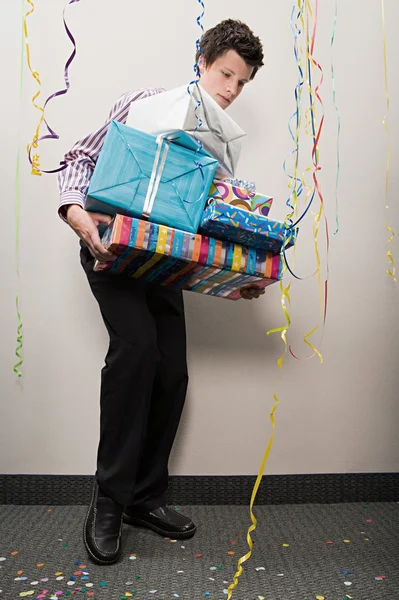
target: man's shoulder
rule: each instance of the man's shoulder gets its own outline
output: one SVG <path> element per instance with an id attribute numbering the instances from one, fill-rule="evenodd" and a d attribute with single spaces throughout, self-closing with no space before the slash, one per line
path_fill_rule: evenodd
<path id="1" fill-rule="evenodd" d="M 166 91 L 164 88 L 142 88 L 131 90 L 122 94 L 113 106 L 108 117 L 108 121 L 115 120 L 125 122 L 131 103 L 139 100 L 145 98 L 159 94 Z"/>
<path id="2" fill-rule="evenodd" d="M 144 98 L 162 93 L 167 90 L 164 88 L 142 88 L 130 90 L 124 93 L 120 98 L 118 102 L 122 102 L 125 104 L 130 104 L 130 103 Z"/>

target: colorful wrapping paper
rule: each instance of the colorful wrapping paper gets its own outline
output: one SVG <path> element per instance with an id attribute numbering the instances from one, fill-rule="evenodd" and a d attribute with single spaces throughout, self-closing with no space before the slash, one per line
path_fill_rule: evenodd
<path id="1" fill-rule="evenodd" d="M 257 193 L 250 192 L 244 188 L 232 185 L 223 181 L 214 181 L 212 184 L 208 194 L 208 201 L 212 199 L 217 199 L 233 206 L 247 210 L 263 216 L 267 216 L 270 210 L 274 198 Z"/>
<path id="2" fill-rule="evenodd" d="M 119 257 L 112 263 L 95 263 L 94 270 L 99 271 L 105 270 L 110 273 L 143 279 L 148 282 L 235 300 L 241 297 L 239 291 L 241 287 L 249 284 L 263 288 L 281 279 L 282 261 L 280 255 L 273 255 L 265 250 L 257 250 L 237 244 L 199 235 L 117 214 L 102 237 L 102 244 Z"/>
<path id="3" fill-rule="evenodd" d="M 269 251 L 275 254 L 279 254 L 286 239 L 287 241 L 285 248 L 291 247 L 295 241 L 297 230 L 286 229 L 284 223 L 258 215 L 213 198 L 208 204 L 204 211 L 201 221 L 199 230 L 201 234 L 212 236 L 219 239 L 226 240 Z"/>
<path id="4" fill-rule="evenodd" d="M 141 218 L 146 211 L 147 192 L 149 188 L 153 190 L 155 200 L 147 216 L 149 221 L 179 228 L 191 232 L 197 232 L 200 221 L 218 162 L 203 150 L 197 152 L 173 143 L 162 142 L 162 146 L 158 147 L 156 137 L 112 120 L 91 180 L 85 207 L 86 210 L 114 215 L 119 214 Z"/>

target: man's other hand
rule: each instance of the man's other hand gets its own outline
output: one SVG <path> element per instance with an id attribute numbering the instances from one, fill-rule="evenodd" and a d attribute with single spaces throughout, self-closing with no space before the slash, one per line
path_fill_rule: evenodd
<path id="1" fill-rule="evenodd" d="M 250 285 L 242 287 L 240 290 L 241 297 L 248 300 L 252 300 L 254 298 L 258 298 L 265 293 L 265 289 L 261 289 L 255 286 L 250 284 Z"/>

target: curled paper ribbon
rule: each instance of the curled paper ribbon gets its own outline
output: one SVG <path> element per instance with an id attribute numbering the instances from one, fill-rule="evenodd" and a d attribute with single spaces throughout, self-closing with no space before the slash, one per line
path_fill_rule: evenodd
<path id="1" fill-rule="evenodd" d="M 275 403 L 270 413 L 270 418 L 272 425 L 272 432 L 265 452 L 261 464 L 254 486 L 251 496 L 250 505 L 250 516 L 252 523 L 247 532 L 247 543 L 250 551 L 239 559 L 237 564 L 238 568 L 233 578 L 233 583 L 227 589 L 227 600 L 231 600 L 233 590 L 238 586 L 238 579 L 241 575 L 243 571 L 242 564 L 248 560 L 252 556 L 253 546 L 253 542 L 250 534 L 256 529 L 257 521 L 252 509 L 255 501 L 256 497 L 264 472 L 267 460 L 271 451 L 274 440 L 275 422 L 274 413 L 280 400 L 275 393 L 274 396 Z M 286 334 L 291 321 L 286 305 L 286 301 L 290 302 L 289 290 L 290 284 L 285 288 L 281 279 L 280 284 L 282 306 L 287 322 L 285 326 L 268 331 L 267 334 L 278 332 L 280 333 L 285 345 L 285 350 L 283 354 L 277 361 L 279 369 L 282 369 L 284 358 L 287 352 L 287 345 Z"/>
<path id="2" fill-rule="evenodd" d="M 274 396 L 275 403 L 270 413 L 270 418 L 272 425 L 272 430 L 266 450 L 262 459 L 260 468 L 254 486 L 251 496 L 250 505 L 250 516 L 252 523 L 247 532 L 247 543 L 250 551 L 239 559 L 237 564 L 238 568 L 233 578 L 233 582 L 228 588 L 227 600 L 231 599 L 233 590 L 238 586 L 238 579 L 241 575 L 243 571 L 242 564 L 248 560 L 252 556 L 253 546 L 253 542 L 250 534 L 256 529 L 257 523 L 256 517 L 253 513 L 253 508 L 256 497 L 264 472 L 267 460 L 270 454 L 272 446 L 274 441 L 275 423 L 274 413 L 280 400 L 275 393 Z M 286 334 L 291 322 L 289 314 L 286 306 L 286 302 L 290 302 L 289 290 L 290 284 L 285 288 L 281 279 L 280 283 L 281 297 L 281 301 L 283 309 L 287 322 L 285 326 L 268 331 L 267 334 L 278 332 L 280 333 L 285 345 L 285 350 L 283 354 L 277 361 L 280 371 L 283 366 L 283 361 L 287 351 L 287 345 Z"/>
<path id="3" fill-rule="evenodd" d="M 328 279 L 329 267 L 328 263 L 329 247 L 329 235 L 328 224 L 324 209 L 324 202 L 316 172 L 320 170 L 318 145 L 324 121 L 324 113 L 316 130 L 316 124 L 315 105 L 314 98 L 317 98 L 322 108 L 323 104 L 319 94 L 319 90 L 323 80 L 323 72 L 321 67 L 315 59 L 313 55 L 317 28 L 318 4 L 318 0 L 316 2 L 315 17 L 313 17 L 312 11 L 309 0 L 306 0 L 305 8 L 306 16 L 306 38 L 307 60 L 307 68 L 310 103 L 310 107 L 307 112 L 307 125 L 305 129 L 307 134 L 313 138 L 312 158 L 313 166 L 305 171 L 312 170 L 312 176 L 314 184 L 314 191 L 317 192 L 320 202 L 319 210 L 315 215 L 313 234 L 317 266 L 317 273 L 320 302 L 320 309 L 322 317 L 322 329 L 320 345 L 323 339 L 327 310 L 328 284 Z M 327 275 L 324 284 L 324 289 L 321 280 L 321 265 L 318 244 L 318 237 L 320 224 L 322 215 L 324 216 L 326 239 L 326 263 Z M 309 341 L 309 337 L 318 329 L 318 325 L 304 336 L 304 342 L 312 349 L 313 353 L 309 358 L 317 355 L 322 363 L 323 358 L 319 350 Z M 321 73 L 320 81 L 313 90 L 311 70 L 315 66 Z M 311 36 L 309 36 L 309 16 L 313 22 L 313 28 Z M 289 346 L 290 352 L 294 358 L 299 359 Z M 308 126 L 312 127 L 310 132 Z"/>
<path id="4" fill-rule="evenodd" d="M 204 17 L 205 11 L 205 6 L 203 0 L 197 0 L 200 5 L 202 8 L 202 12 L 196 19 L 197 23 L 201 30 L 201 34 L 200 36 L 196 41 L 196 48 L 198 52 L 199 50 L 200 55 L 202 54 L 202 50 L 200 44 L 204 34 L 204 28 L 202 22 L 202 18 Z M 197 77 L 196 83 L 197 82 L 199 81 L 199 62 L 196 62 L 194 66 L 194 71 Z"/>
<path id="5" fill-rule="evenodd" d="M 39 73 L 33 70 L 31 65 L 30 52 L 27 23 L 27 18 L 34 12 L 35 8 L 32 0 L 27 0 L 27 1 L 31 7 L 27 12 L 24 18 L 24 30 L 26 53 L 28 67 L 32 75 L 40 88 L 32 98 L 32 103 L 34 107 L 41 112 L 40 119 L 35 132 L 33 140 L 27 147 L 32 168 L 31 174 L 36 175 L 41 175 L 39 168 L 39 154 L 34 154 L 31 158 L 31 150 L 32 146 L 35 150 L 38 146 L 38 142 L 39 132 L 44 119 L 44 107 L 38 105 L 35 101 L 39 96 L 41 92 L 41 83 Z"/>
<path id="6" fill-rule="evenodd" d="M 284 220 L 287 227 L 292 228 L 296 227 L 306 215 L 312 204 L 315 193 L 314 188 L 307 188 L 303 174 L 302 179 L 298 178 L 299 143 L 299 139 L 301 123 L 301 97 L 304 80 L 304 76 L 301 57 L 303 53 L 302 47 L 298 48 L 298 40 L 304 29 L 303 10 L 304 12 L 304 0 L 297 0 L 296 4 L 294 3 L 291 14 L 290 25 L 294 38 L 294 53 L 297 65 L 298 73 L 298 82 L 295 88 L 294 92 L 296 104 L 296 109 L 292 116 L 290 117 L 288 127 L 290 134 L 295 146 L 294 149 L 285 160 L 283 164 L 283 168 L 285 172 L 291 179 L 289 186 L 293 191 L 286 203 L 291 210 Z M 294 278 L 301 280 L 312 277 L 316 274 L 317 270 L 309 276 L 301 277 L 295 274 L 288 261 L 286 253 L 286 245 L 285 243 L 282 250 L 283 254 L 285 267 Z M 304 189 L 308 189 L 305 200 L 306 208 L 300 217 L 297 216 L 297 200 Z M 293 154 L 295 155 L 294 164 L 294 172 L 292 176 L 287 172 L 286 165 L 287 161 Z M 291 122 L 295 117 L 296 125 L 295 136 L 291 127 Z M 293 255 L 293 262 L 295 261 L 296 247 L 295 241 Z M 294 215 L 296 219 L 295 223 L 291 222 Z M 296 14 L 296 23 L 292 22 Z M 309 203 L 308 199 L 311 192 L 312 194 Z"/>
<path id="7" fill-rule="evenodd" d="M 336 212 L 336 229 L 333 234 L 334 236 L 338 233 L 339 229 L 339 222 L 338 199 L 338 188 L 340 172 L 340 154 L 339 147 L 340 135 L 341 123 L 340 112 L 336 102 L 335 76 L 333 59 L 331 59 L 331 68 L 332 88 L 332 92 L 333 104 L 335 108 L 337 115 L 337 147 L 336 154 L 337 166 L 335 188 Z M 338 0 L 335 0 L 335 9 L 333 29 L 331 40 L 331 50 L 332 52 L 335 39 L 336 28 L 338 13 Z"/>
<path id="8" fill-rule="evenodd" d="M 294 149 L 283 163 L 284 172 L 291 178 L 289 185 L 293 190 L 286 204 L 293 211 L 285 218 L 285 223 L 288 228 L 295 228 L 304 219 L 311 207 L 315 196 L 315 190 L 314 186 L 307 186 L 305 180 L 305 173 L 313 168 L 306 169 L 301 178 L 297 177 L 299 152 L 299 138 L 301 123 L 301 99 L 304 76 L 301 57 L 303 53 L 302 46 L 298 47 L 298 41 L 305 28 L 303 16 L 304 8 L 304 0 L 297 0 L 297 4 L 293 6 L 290 23 L 294 38 L 294 53 L 298 70 L 298 82 L 294 92 L 296 103 L 296 110 L 290 118 L 288 128 L 295 145 Z M 313 277 L 317 272 L 317 267 L 314 272 L 307 276 L 298 276 L 291 267 L 286 254 L 286 243 L 282 249 L 285 267 L 295 279 L 304 280 Z M 304 201 L 306 208 L 298 218 L 297 200 L 305 188 L 308 190 Z M 287 172 L 286 165 L 287 159 L 295 153 L 294 172 L 292 176 Z M 296 120 L 296 130 L 294 135 L 291 126 L 291 122 L 294 117 Z M 293 262 L 294 264 L 296 253 L 296 240 L 295 242 L 293 256 Z M 308 123 L 310 126 L 309 110 L 307 113 Z M 293 18 L 296 13 L 296 22 L 293 24 Z M 295 214 L 296 221 L 292 223 L 292 218 Z M 311 122 L 314 124 L 314 117 Z M 291 205 L 291 198 L 293 202 Z"/>
<path id="9" fill-rule="evenodd" d="M 67 25 L 65 18 L 65 13 L 67 6 L 81 0 L 69 0 L 63 11 L 63 21 L 66 32 L 73 45 L 73 50 L 64 67 L 64 74 L 65 88 L 54 93 L 49 96 L 42 107 L 36 105 L 34 101 L 40 94 L 40 89 L 32 100 L 35 107 L 42 113 L 32 142 L 27 146 L 28 158 L 32 166 L 32 174 L 40 176 L 43 173 L 56 173 L 66 168 L 65 160 L 60 162 L 61 167 L 53 170 L 46 170 L 40 169 L 40 158 L 38 153 L 32 154 L 32 149 L 36 150 L 40 142 L 46 139 L 59 139 L 59 135 L 54 132 L 47 122 L 44 116 L 47 104 L 54 98 L 66 94 L 70 88 L 69 75 L 69 68 L 76 55 L 76 44 L 73 36 Z M 28 66 L 34 78 L 41 88 L 40 75 L 32 70 L 30 62 L 30 53 L 28 39 L 28 33 L 26 19 L 34 10 L 34 6 L 32 0 L 27 0 L 33 9 L 26 14 L 24 22 L 24 28 L 26 43 L 26 49 Z M 48 134 L 39 137 L 40 130 L 43 123 L 45 124 Z"/>
<path id="10" fill-rule="evenodd" d="M 193 132 L 193 136 L 197 144 L 196 154 L 203 149 L 203 142 L 194 135 L 202 125 L 204 123 L 197 113 L 198 109 L 201 105 L 201 101 L 193 97 L 191 90 L 192 85 L 197 85 L 200 77 L 199 70 L 199 65 L 200 57 L 199 60 L 195 63 L 193 68 L 196 76 L 196 79 L 190 82 L 187 87 L 188 94 L 195 100 L 196 104 L 194 111 L 195 118 L 197 119 L 197 125 Z M 201 35 L 196 41 L 196 49 L 201 55 L 202 51 L 200 43 L 204 33 L 204 28 L 202 24 L 202 19 L 205 12 L 205 6 L 203 0 L 197 0 L 202 8 L 202 12 L 196 19 L 197 23 L 201 30 Z M 205 179 L 201 163 L 194 158 L 195 164 L 200 171 L 203 183 L 203 188 L 201 194 L 202 198 L 205 188 Z"/>
<path id="11" fill-rule="evenodd" d="M 317 261 L 320 302 L 320 310 L 323 316 L 322 334 L 321 339 L 323 338 L 325 324 L 327 312 L 328 279 L 329 275 L 329 231 L 327 218 L 324 209 L 324 200 L 317 177 L 317 171 L 321 169 L 318 159 L 318 145 L 324 122 L 324 112 L 320 121 L 316 136 L 315 135 L 315 127 L 312 111 L 312 128 L 314 143 L 312 154 L 314 166 L 313 176 L 314 184 L 320 200 L 320 209 L 316 217 L 314 232 L 314 238 Z M 321 76 L 319 82 L 314 90 L 314 93 L 323 110 L 323 103 L 318 92 L 323 82 L 323 71 L 321 66 L 314 58 L 314 49 L 317 29 L 319 0 L 316 0 L 315 7 L 315 17 L 313 23 L 313 28 L 310 45 L 308 65 L 310 93 L 312 99 L 313 91 L 311 80 L 311 73 L 310 62 L 318 68 Z M 317 239 L 318 237 L 318 231 L 322 214 L 324 218 L 326 241 L 326 279 L 324 283 L 324 292 L 321 283 L 320 256 L 319 258 Z M 310 343 L 308 339 L 317 328 L 317 327 L 304 336 L 304 340 L 319 358 L 322 363 L 323 360 L 322 356 L 315 346 Z M 305 1 L 311 17 L 312 17 L 311 9 L 309 4 L 309 0 Z"/>
<path id="12" fill-rule="evenodd" d="M 265 452 L 262 461 L 252 493 L 250 504 L 250 516 L 252 523 L 247 532 L 247 543 L 250 550 L 238 560 L 238 568 L 233 578 L 233 582 L 228 588 L 227 600 L 231 599 L 233 590 L 237 587 L 239 578 L 243 571 L 242 565 L 252 556 L 253 544 L 251 533 L 256 529 L 257 523 L 256 517 L 253 513 L 253 507 L 271 449 L 274 441 L 275 423 L 274 413 L 277 407 L 279 400 L 276 394 L 273 395 L 275 403 L 270 413 L 270 418 L 272 425 L 272 432 Z M 281 304 L 286 320 L 286 325 L 268 331 L 267 335 L 279 332 L 284 344 L 284 351 L 277 361 L 278 367 L 281 370 L 283 366 L 283 362 L 286 355 L 288 346 L 286 336 L 291 320 L 287 307 L 290 302 L 290 298 L 289 294 L 290 284 L 284 287 L 282 278 L 280 282 L 281 300 Z M 299 112 L 298 95 L 296 95 L 297 105 L 297 128 L 299 125 Z M 294 172 L 294 186 L 297 180 Z M 298 142 L 295 149 L 298 150 Z M 285 267 L 283 264 L 283 275 Z M 295 195 L 295 186 L 294 188 L 294 197 Z M 286 238 L 285 246 L 288 240 Z M 296 139 L 297 143 L 299 134 Z"/>
<path id="13" fill-rule="evenodd" d="M 16 245 L 15 249 L 16 253 L 17 287 L 16 302 L 16 309 L 18 322 L 17 333 L 17 346 L 15 350 L 15 354 L 18 360 L 16 364 L 14 365 L 13 370 L 18 377 L 22 376 L 20 369 L 24 359 L 20 353 L 22 351 L 23 343 L 23 334 L 22 330 L 23 324 L 19 308 L 20 277 L 19 270 L 19 196 L 20 152 L 18 147 L 17 155 L 16 168 L 15 187 L 16 209 Z"/>
<path id="14" fill-rule="evenodd" d="M 204 33 L 204 29 L 202 23 L 202 19 L 205 12 L 205 8 L 203 0 L 197 0 L 202 8 L 202 12 L 197 18 L 197 23 L 201 30 L 201 35 L 196 41 L 196 49 L 200 54 L 201 58 L 202 50 L 200 44 L 202 38 Z M 191 92 L 191 87 L 198 84 L 200 77 L 199 66 L 200 58 L 195 63 L 193 68 L 196 76 L 196 79 L 190 82 L 187 88 L 187 91 L 193 99 L 194 97 Z M 201 104 L 199 100 L 195 99 L 196 101 L 196 106 L 194 110 L 194 113 L 197 120 L 197 125 L 193 133 L 194 134 L 203 123 L 197 112 Z M 200 150 L 204 147 L 200 139 L 195 138 Z"/>
<path id="15" fill-rule="evenodd" d="M 290 118 L 288 125 L 289 132 L 294 143 L 294 149 L 285 160 L 283 164 L 283 168 L 285 172 L 291 180 L 288 187 L 294 189 L 286 203 L 287 207 L 292 211 L 285 217 L 285 223 L 288 228 L 295 228 L 306 215 L 312 204 L 315 193 L 314 189 L 307 187 L 303 175 L 301 180 L 298 176 L 299 144 L 299 139 L 301 124 L 301 99 L 304 80 L 304 76 L 301 57 L 303 53 L 302 46 L 299 48 L 298 41 L 304 29 L 303 10 L 304 12 L 304 0 L 297 0 L 296 4 L 294 3 L 291 14 L 290 25 L 294 38 L 294 53 L 297 65 L 298 73 L 298 82 L 295 88 L 294 92 L 296 104 L 296 110 Z M 293 277 L 300 280 L 307 279 L 314 276 L 317 270 L 309 276 L 299 277 L 291 267 L 286 254 L 286 243 L 282 249 L 284 260 L 285 269 L 288 270 Z M 298 217 L 297 200 L 305 188 L 308 189 L 305 200 L 306 208 L 300 217 Z M 292 176 L 287 172 L 286 165 L 287 161 L 294 153 L 294 172 Z M 295 136 L 291 126 L 291 120 L 296 119 L 296 125 Z M 296 243 L 295 241 L 293 253 L 293 262 L 295 261 L 296 251 Z M 292 218 L 295 214 L 296 221 L 292 223 Z M 312 192 L 310 201 L 307 200 Z M 294 24 L 294 14 L 296 20 Z"/>
<path id="16" fill-rule="evenodd" d="M 386 106 L 386 114 L 383 118 L 382 122 L 384 126 L 387 136 L 387 146 L 388 144 L 385 180 L 385 206 L 388 211 L 389 209 L 388 199 L 389 183 L 389 173 L 391 152 L 390 141 L 390 134 L 387 122 L 388 115 L 390 106 L 390 102 L 388 82 L 387 59 L 386 26 L 385 28 L 385 13 L 384 0 L 381 0 L 382 12 L 382 23 L 383 45 L 384 75 Z M 391 226 L 386 221 L 386 228 L 390 234 L 387 241 L 390 247 L 386 253 L 389 263 L 389 267 L 386 271 L 388 275 L 392 278 L 394 282 L 397 282 L 395 275 L 396 270 L 393 256 L 391 248 L 394 236 L 394 232 Z"/>
<path id="17" fill-rule="evenodd" d="M 287 226 L 292 226 L 292 216 L 297 214 L 297 199 L 302 191 L 302 185 L 300 180 L 297 176 L 299 153 L 299 137 L 301 118 L 301 113 L 300 109 L 303 80 L 303 74 L 300 56 L 298 53 L 298 38 L 301 32 L 297 24 L 293 25 L 293 17 L 297 11 L 296 21 L 302 15 L 303 9 L 303 0 L 297 0 L 297 6 L 293 5 L 290 22 L 290 26 L 294 36 L 294 54 L 296 59 L 298 71 L 298 82 L 295 88 L 294 92 L 296 104 L 296 109 L 289 119 L 288 126 L 289 132 L 294 143 L 294 148 L 285 160 L 283 164 L 283 168 L 285 172 L 291 180 L 288 186 L 292 191 L 286 203 L 287 207 L 292 210 L 286 217 L 285 222 Z M 286 166 L 287 160 L 294 154 L 294 172 L 291 176 L 287 171 Z M 294 135 L 291 125 L 292 119 L 296 119 L 296 130 Z"/>
<path id="18" fill-rule="evenodd" d="M 250 506 L 250 515 L 252 523 L 247 532 L 247 541 L 249 549 L 249 552 L 243 556 L 238 561 L 238 569 L 234 576 L 234 580 L 227 590 L 227 600 L 231 600 L 233 590 L 238 586 L 238 577 L 243 573 L 242 564 L 245 562 L 252 556 L 253 542 L 250 534 L 256 529 L 257 521 L 252 509 L 254 504 L 255 500 L 262 478 L 265 468 L 266 463 L 272 447 L 274 439 L 275 423 L 274 413 L 278 405 L 279 401 L 276 395 L 274 394 L 275 403 L 270 413 L 270 420 L 272 424 L 272 432 L 265 452 L 263 457 L 258 475 L 251 495 Z"/>
<path id="19" fill-rule="evenodd" d="M 15 182 L 15 254 L 17 278 L 16 309 L 18 323 L 17 332 L 17 345 L 15 350 L 15 354 L 17 358 L 17 363 L 14 364 L 13 371 L 19 377 L 23 376 L 20 368 L 23 363 L 23 358 L 21 354 L 23 346 L 23 323 L 19 308 L 20 283 L 19 262 L 19 207 L 20 189 L 19 185 L 20 181 L 20 151 L 18 146 L 16 163 Z M 20 86 L 19 101 L 21 106 L 22 102 L 23 80 L 24 50 L 25 43 L 24 28 L 25 19 L 24 10 L 24 0 L 22 0 L 21 7 L 22 24 L 21 31 L 21 54 L 20 77 Z"/>

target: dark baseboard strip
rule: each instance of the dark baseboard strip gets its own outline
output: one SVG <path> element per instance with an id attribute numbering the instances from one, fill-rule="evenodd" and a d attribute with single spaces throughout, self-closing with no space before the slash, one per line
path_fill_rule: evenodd
<path id="1" fill-rule="evenodd" d="M 256 505 L 316 503 L 326 504 L 349 502 L 388 502 L 399 501 L 399 473 L 361 473 L 357 474 L 275 475 L 264 476 L 256 498 Z M 71 475 L 0 475 L 0 504 L 29 505 L 85 505 L 89 504 L 93 480 L 93 476 Z M 167 501 L 173 505 L 248 505 L 256 476 L 171 476 Z"/>

